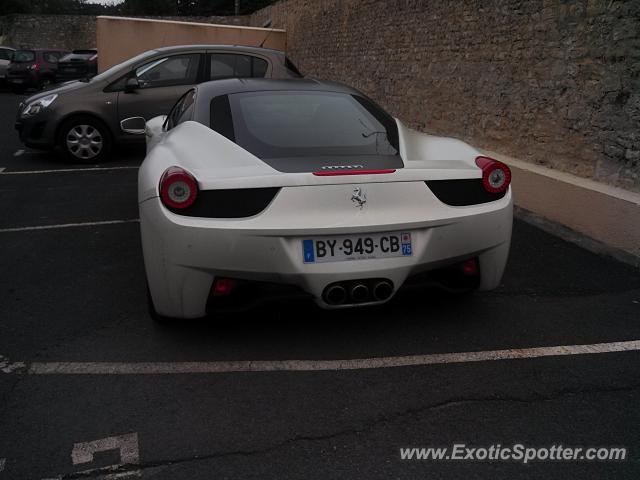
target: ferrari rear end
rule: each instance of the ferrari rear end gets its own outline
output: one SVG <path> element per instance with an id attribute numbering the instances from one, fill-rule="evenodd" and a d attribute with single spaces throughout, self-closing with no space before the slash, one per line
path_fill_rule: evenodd
<path id="1" fill-rule="evenodd" d="M 507 261 L 511 235 L 512 213 L 509 167 L 485 156 L 460 141 L 413 132 L 394 120 L 393 125 L 358 101 L 354 108 L 359 145 L 374 149 L 368 154 L 342 156 L 317 154 L 306 156 L 304 146 L 336 137 L 332 129 L 293 142 L 265 127 L 233 121 L 234 133 L 232 139 L 211 122 L 212 129 L 196 121 L 176 126 L 152 151 L 140 170 L 140 209 L 142 241 L 149 288 L 155 313 L 165 317 L 196 318 L 222 310 L 251 306 L 256 299 L 295 295 L 311 297 L 320 307 L 332 309 L 380 304 L 388 301 L 406 284 L 436 284 L 449 290 L 488 290 L 498 286 Z M 265 95 L 258 105 L 281 115 L 293 101 L 285 95 Z M 298 94 L 296 111 L 313 116 L 325 100 L 311 95 L 314 108 L 305 109 L 304 94 Z M 288 155 L 264 155 L 274 145 L 288 145 Z M 242 98 L 230 99 L 229 113 L 242 114 L 232 106 Z M 243 135 L 244 126 L 255 141 Z M 217 161 L 203 160 L 214 155 Z M 346 106 L 341 113 L 349 117 Z"/>

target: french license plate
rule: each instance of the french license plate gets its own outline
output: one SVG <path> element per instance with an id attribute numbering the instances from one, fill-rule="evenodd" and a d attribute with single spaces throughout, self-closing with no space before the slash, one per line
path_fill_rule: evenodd
<path id="1" fill-rule="evenodd" d="M 407 232 L 387 232 L 361 235 L 329 236 L 302 240 L 304 263 L 322 263 L 342 261 L 386 258 L 412 256 L 412 247 L 411 234 Z"/>

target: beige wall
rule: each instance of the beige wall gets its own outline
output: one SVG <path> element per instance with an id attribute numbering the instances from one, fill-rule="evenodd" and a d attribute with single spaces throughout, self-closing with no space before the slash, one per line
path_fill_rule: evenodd
<path id="1" fill-rule="evenodd" d="M 285 30 L 184 22 L 100 16 L 97 20 L 97 47 L 99 51 L 99 71 L 103 71 L 110 67 L 145 51 L 160 47 L 177 45 L 200 44 L 213 44 L 259 46 L 265 40 L 264 47 L 285 51 L 286 47 L 286 34 Z"/>

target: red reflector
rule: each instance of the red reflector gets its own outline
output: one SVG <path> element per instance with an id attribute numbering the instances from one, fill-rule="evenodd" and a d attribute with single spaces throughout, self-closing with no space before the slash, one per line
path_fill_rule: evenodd
<path id="1" fill-rule="evenodd" d="M 388 174 L 393 173 L 397 170 L 393 169 L 383 169 L 381 170 L 343 170 L 321 171 L 313 172 L 313 175 L 318 176 L 330 176 L 353 175 L 381 174 Z"/>
<path id="2" fill-rule="evenodd" d="M 226 296 L 230 295 L 235 288 L 237 284 L 236 280 L 227 278 L 219 278 L 215 280 L 213 288 L 213 294 L 216 296 Z"/>
<path id="3" fill-rule="evenodd" d="M 478 273 L 478 267 L 476 259 L 472 259 L 466 261 L 462 263 L 462 272 L 466 275 L 474 275 Z"/>

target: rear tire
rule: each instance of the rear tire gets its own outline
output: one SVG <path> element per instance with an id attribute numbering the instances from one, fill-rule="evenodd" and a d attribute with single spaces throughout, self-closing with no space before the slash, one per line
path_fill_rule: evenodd
<path id="1" fill-rule="evenodd" d="M 86 115 L 81 115 L 70 118 L 61 125 L 57 144 L 67 159 L 76 163 L 98 163 L 103 161 L 108 157 L 112 144 L 111 133 L 105 124 L 94 117 Z"/>

